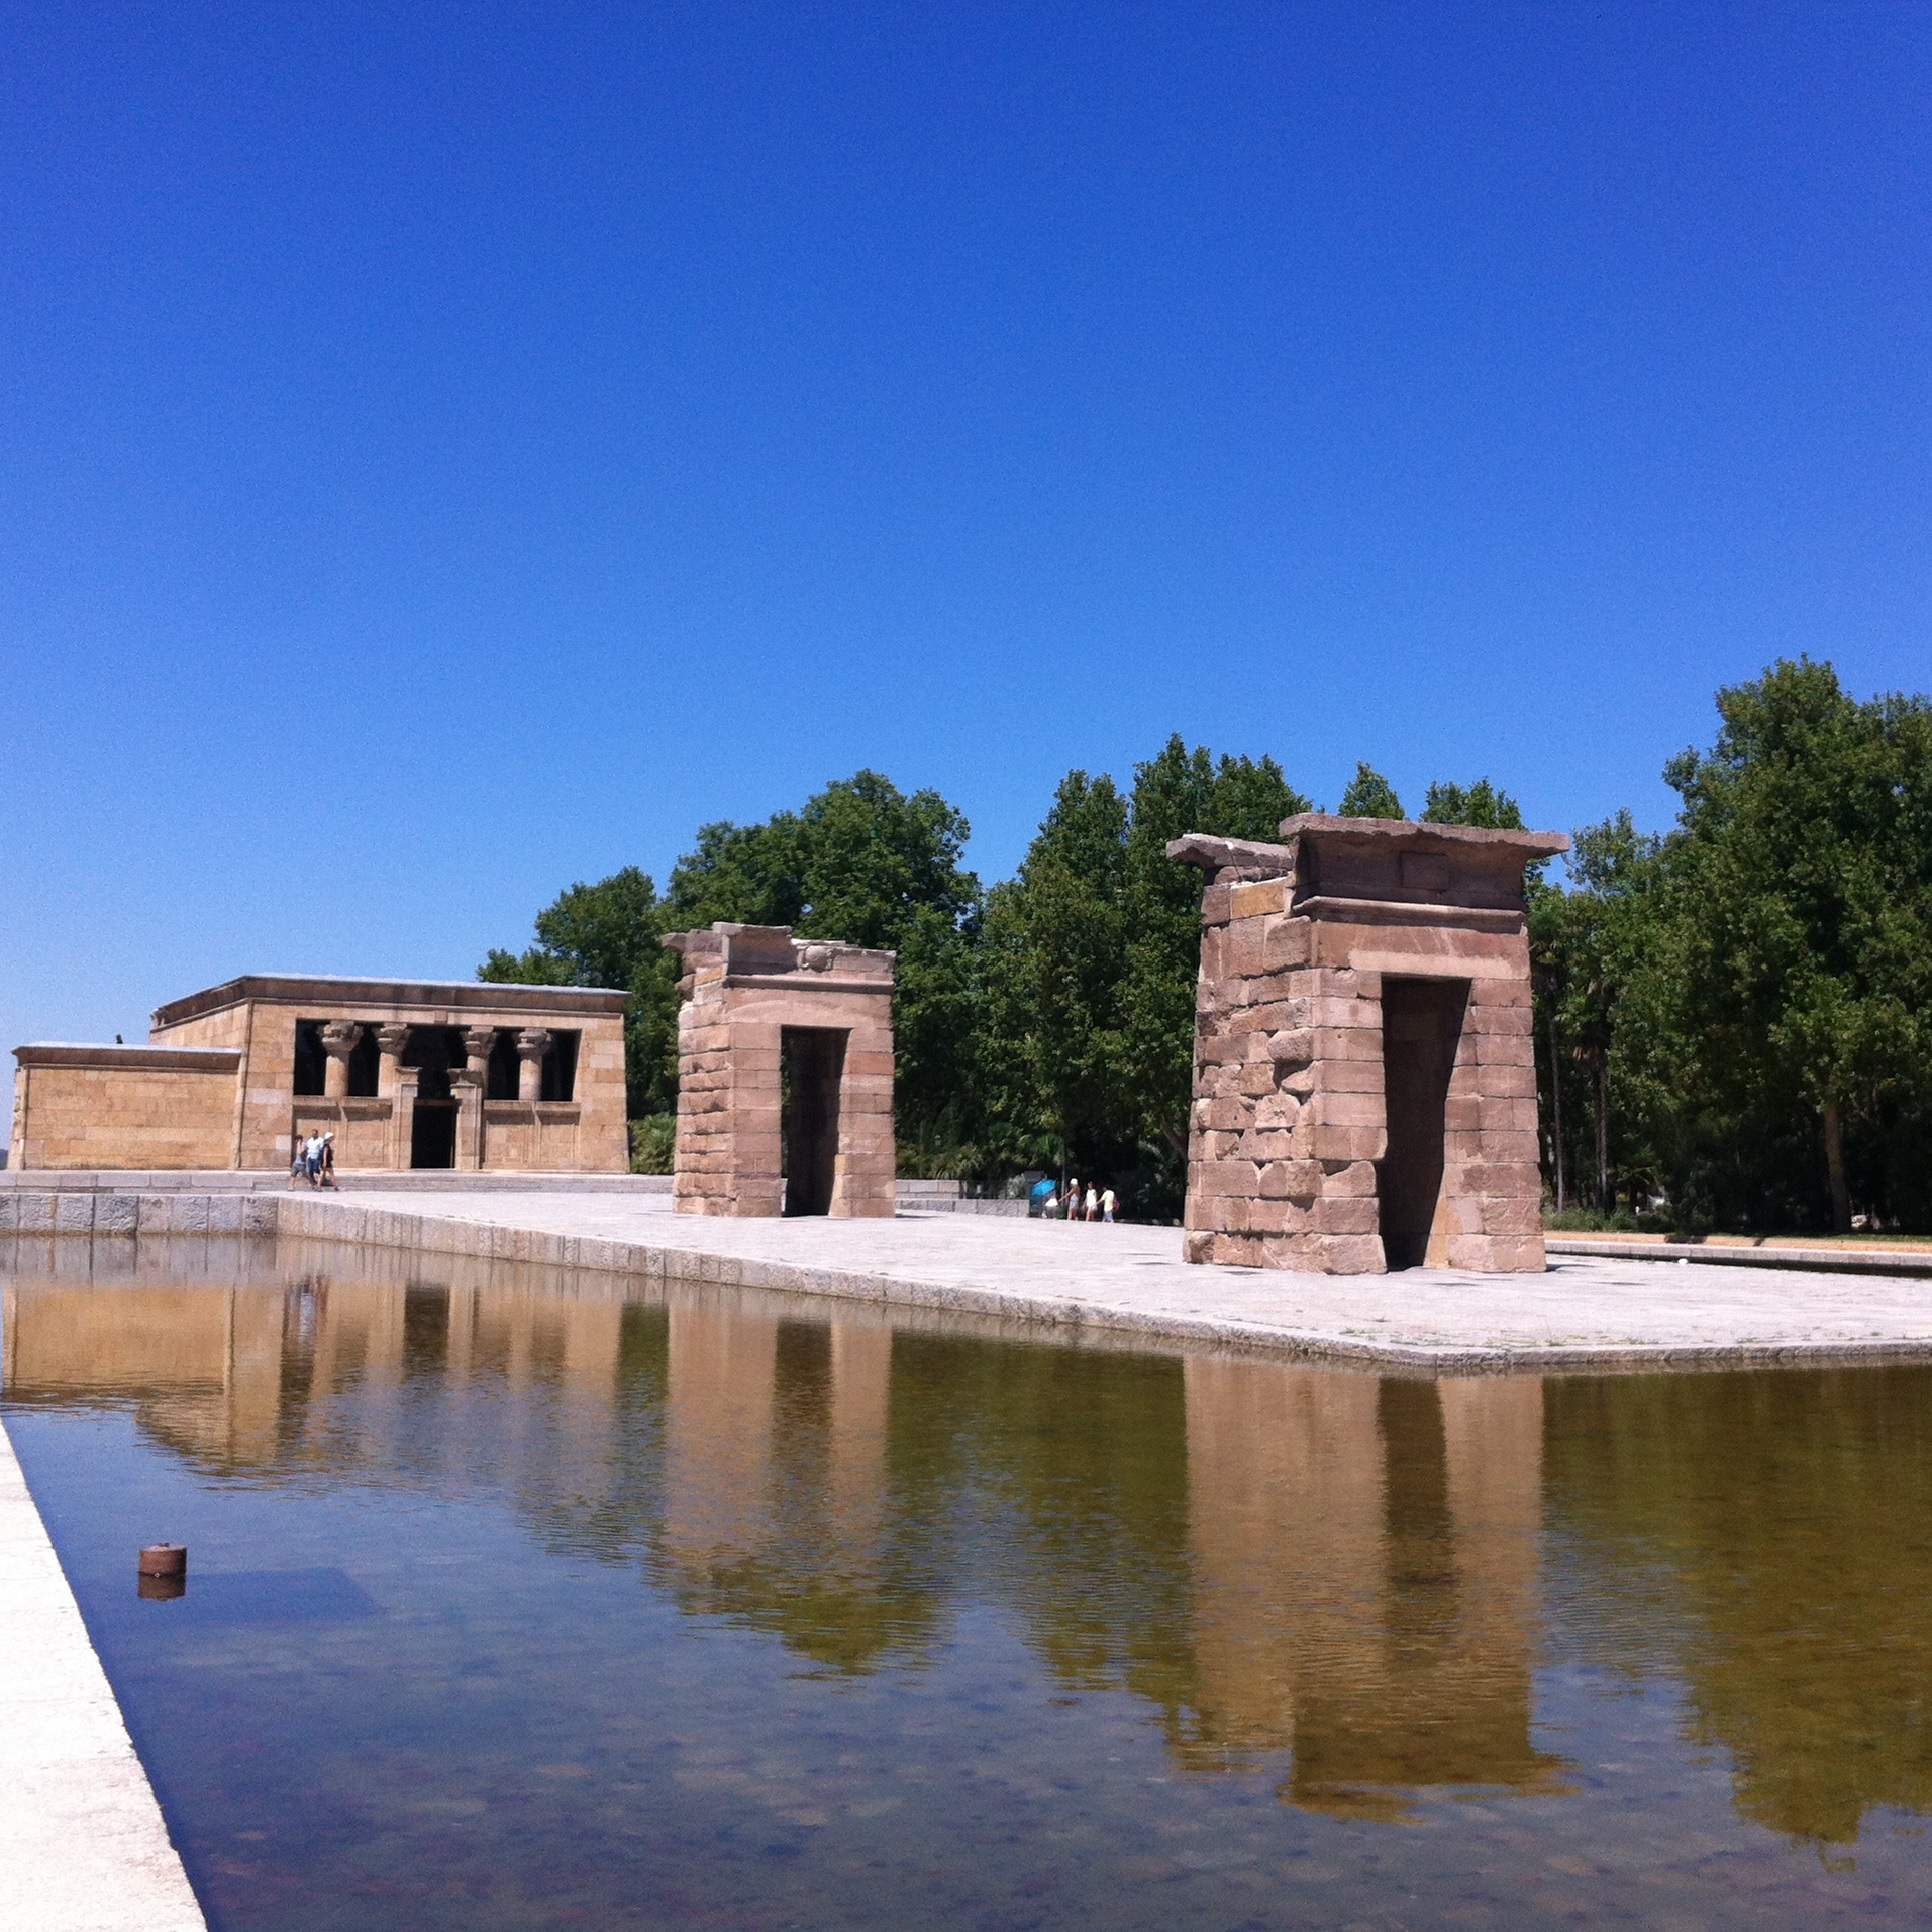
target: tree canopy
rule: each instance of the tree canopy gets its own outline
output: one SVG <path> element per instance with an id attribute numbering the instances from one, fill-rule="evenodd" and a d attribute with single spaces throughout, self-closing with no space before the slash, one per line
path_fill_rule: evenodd
<path id="1" fill-rule="evenodd" d="M 1389 781 L 1366 763 L 1358 761 L 1354 776 L 1344 791 L 1338 807 L 1339 815 L 1347 817 L 1402 819 L 1405 815 L 1400 799 Z"/>
<path id="2" fill-rule="evenodd" d="M 1719 693 L 1716 741 L 1668 766 L 1681 807 L 1663 835 L 1641 832 L 1627 810 L 1577 832 L 1563 882 L 1529 879 L 1545 1174 L 1557 1206 L 1666 1216 L 1691 1226 L 1932 1225 L 1932 707 L 1924 697 L 1852 698 L 1828 665 L 1799 658 Z M 1121 784 L 1108 773 L 1068 772 L 1013 877 L 985 890 L 964 861 L 968 822 L 945 798 L 864 770 L 757 824 L 705 824 L 660 893 L 637 867 L 570 887 L 540 913 L 524 951 L 493 950 L 479 972 L 486 979 L 625 986 L 633 995 L 627 1038 L 633 1116 L 662 1116 L 675 1106 L 676 960 L 657 943 L 665 932 L 731 919 L 897 950 L 897 1108 L 903 1165 L 995 1181 L 1034 1166 L 1111 1178 L 1140 1214 L 1179 1214 L 1189 1106 L 1201 881 L 1165 856 L 1167 841 L 1190 830 L 1263 840 L 1308 803 L 1271 756 L 1216 755 L 1175 735 Z M 1489 777 L 1428 786 L 1424 821 L 1521 828 L 1520 803 Z M 1401 816 L 1393 786 L 1361 762 L 1340 804 L 1348 816 Z"/>

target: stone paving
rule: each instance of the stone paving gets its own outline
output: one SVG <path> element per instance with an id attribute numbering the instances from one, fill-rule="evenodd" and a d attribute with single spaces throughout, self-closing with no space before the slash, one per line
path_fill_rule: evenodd
<path id="1" fill-rule="evenodd" d="M 1379 1276 L 1330 1276 L 1182 1262 L 1180 1230 L 903 1213 L 892 1221 L 740 1219 L 674 1215 L 663 1197 L 396 1194 L 374 1203 L 287 1196 L 282 1231 L 517 1261 L 624 1270 L 983 1314 L 1069 1328 L 1100 1328 L 1339 1360 L 1399 1363 L 1446 1372 L 1728 1366 L 1808 1361 L 1932 1360 L 1932 1282 L 1891 1277 L 1558 1255 L 1545 1275 L 1488 1275 L 1429 1269 Z"/>
<path id="2" fill-rule="evenodd" d="M 0 1932 L 205 1932 L 205 1923 L 61 1568 L 24 1481 L 9 1438 L 0 1430 L 0 1734 Z M 130 1549 L 128 1589 L 135 1588 Z"/>

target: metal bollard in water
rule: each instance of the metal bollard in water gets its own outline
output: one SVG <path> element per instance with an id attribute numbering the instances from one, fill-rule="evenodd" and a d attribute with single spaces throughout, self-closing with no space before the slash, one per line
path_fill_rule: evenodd
<path id="1" fill-rule="evenodd" d="M 144 1547 L 139 1554 L 137 1572 L 137 1594 L 144 1600 L 175 1600 L 185 1595 L 187 1575 L 187 1548 L 183 1545 L 165 1543 Z"/>

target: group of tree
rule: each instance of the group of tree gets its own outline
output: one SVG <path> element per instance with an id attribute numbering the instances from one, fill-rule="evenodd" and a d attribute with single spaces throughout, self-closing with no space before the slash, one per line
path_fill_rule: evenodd
<path id="1" fill-rule="evenodd" d="M 1652 1205 L 1681 1225 L 1762 1230 L 1827 1226 L 1932 1227 L 1932 705 L 1923 695 L 1853 699 L 1827 663 L 1780 661 L 1754 681 L 1719 691 L 1716 744 L 1672 759 L 1664 775 L 1681 800 L 1675 825 L 1660 837 L 1639 833 L 1627 811 L 1577 833 L 1568 890 L 1536 893 L 1532 917 L 1550 1189 L 1557 1204 L 1635 1212 Z"/>
<path id="2" fill-rule="evenodd" d="M 1849 698 L 1828 665 L 1799 660 L 1720 694 L 1717 744 L 1673 759 L 1665 774 L 1683 803 L 1664 835 L 1639 833 L 1627 811 L 1577 833 L 1566 881 L 1529 880 L 1546 1174 L 1554 1206 L 1600 1214 L 1656 1212 L 1681 1225 L 1756 1227 L 1932 1224 L 1932 713 L 1923 697 Z M 897 951 L 898 1118 L 903 1170 L 994 1183 L 1031 1169 L 1110 1177 L 1143 1216 L 1178 1215 L 1184 1172 L 1199 931 L 1199 873 L 1165 858 L 1166 842 L 1190 830 L 1263 840 L 1308 803 L 1272 757 L 1216 756 L 1175 736 L 1122 787 L 1106 774 L 1068 773 L 1013 878 L 986 888 L 963 863 L 968 821 L 942 797 L 865 770 L 756 825 L 704 825 L 662 891 L 636 867 L 567 890 L 538 915 L 532 946 L 489 954 L 482 979 L 626 987 L 630 1111 L 659 1162 L 667 1155 L 676 1093 L 676 962 L 661 935 L 727 919 Z M 1421 819 L 1520 828 L 1517 801 L 1482 779 L 1429 787 Z M 1394 787 L 1363 763 L 1336 806 L 1348 816 L 1404 817 Z"/>

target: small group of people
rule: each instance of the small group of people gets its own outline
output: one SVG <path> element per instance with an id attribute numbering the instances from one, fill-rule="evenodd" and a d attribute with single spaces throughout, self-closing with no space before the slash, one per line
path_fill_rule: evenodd
<path id="1" fill-rule="evenodd" d="M 1069 1178 L 1062 1190 L 1051 1177 L 1043 1177 L 1030 1192 L 1033 1214 L 1046 1218 L 1112 1223 L 1116 1218 L 1117 1196 L 1112 1187 L 1089 1182 L 1083 1190 L 1078 1178 Z"/>
<path id="2" fill-rule="evenodd" d="M 294 1186 L 305 1179 L 311 1187 L 336 1187 L 333 1132 L 320 1132 L 305 1138 L 299 1135 L 294 1136 L 289 1185 Z"/>

